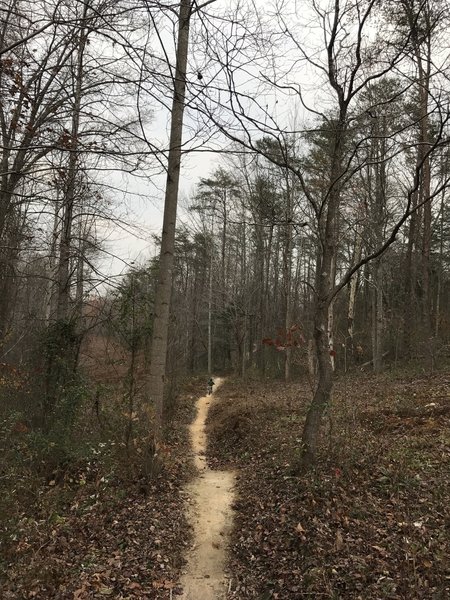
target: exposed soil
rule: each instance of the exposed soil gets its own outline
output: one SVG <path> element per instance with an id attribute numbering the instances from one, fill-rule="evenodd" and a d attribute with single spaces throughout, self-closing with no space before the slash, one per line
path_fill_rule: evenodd
<path id="1" fill-rule="evenodd" d="M 187 570 L 181 581 L 184 592 L 182 597 L 186 600 L 218 600 L 225 598 L 228 587 L 228 581 L 225 574 L 226 556 L 229 535 L 232 525 L 232 507 L 235 475 L 230 471 L 212 471 L 207 466 L 205 458 L 206 443 L 205 424 L 209 408 L 213 401 L 214 395 L 201 397 L 197 403 L 197 416 L 190 428 L 194 459 L 199 475 L 185 488 L 190 498 L 189 519 L 194 529 L 193 538 L 194 543 L 189 553 Z M 216 378 L 216 389 L 223 381 Z"/>
<path id="2" fill-rule="evenodd" d="M 449 374 L 425 375 L 384 375 L 377 377 L 360 373 L 337 380 L 332 407 L 326 415 L 319 462 L 314 472 L 299 474 L 297 469 L 301 431 L 311 392 L 308 386 L 300 384 L 227 382 L 218 393 L 220 400 L 211 408 L 207 426 L 209 463 L 219 468 L 239 469 L 236 484 L 235 519 L 228 566 L 232 579 L 229 599 L 288 600 L 313 599 L 346 600 L 442 600 L 450 598 L 450 381 Z"/>

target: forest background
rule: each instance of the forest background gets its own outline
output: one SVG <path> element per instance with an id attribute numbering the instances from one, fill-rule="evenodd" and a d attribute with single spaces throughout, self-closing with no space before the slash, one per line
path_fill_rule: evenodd
<path id="1" fill-rule="evenodd" d="M 448 366 L 450 327 L 449 111 L 448 4 L 445 0 L 352 0 L 310 3 L 304 10 L 294 2 L 278 2 L 269 7 L 254 3 L 181 2 L 179 6 L 146 0 L 39 0 L 5 0 L 1 6 L 0 55 L 0 425 L 2 432 L 2 537 L 10 544 L 19 521 L 30 513 L 30 494 L 47 515 L 41 490 L 86 476 L 86 464 L 101 478 L 144 485 L 164 467 L 151 458 L 167 449 L 167 427 L 176 411 L 178 392 L 188 376 L 224 373 L 247 380 L 307 382 L 312 394 L 299 443 L 298 470 L 321 461 L 321 425 L 331 400 L 334 379 L 362 370 L 378 373 L 409 363 L 430 374 Z M 117 276 L 104 268 L 119 246 L 107 241 L 119 231 L 146 238 L 148 225 L 128 216 L 144 198 L 154 198 L 166 175 L 171 180 L 166 122 L 173 127 L 176 102 L 186 110 L 180 157 L 204 173 L 193 191 L 184 194 L 169 269 L 163 274 L 158 257 L 149 257 Z M 149 377 L 154 346 L 155 300 L 162 275 L 169 275 L 170 314 L 163 325 L 167 332 L 167 362 L 163 367 L 164 397 L 154 402 Z M 187 67 L 180 66 L 178 33 L 188 26 Z M 213 153 L 221 156 L 211 173 L 203 172 Z M 155 235 L 150 241 L 158 249 L 162 239 Z"/>

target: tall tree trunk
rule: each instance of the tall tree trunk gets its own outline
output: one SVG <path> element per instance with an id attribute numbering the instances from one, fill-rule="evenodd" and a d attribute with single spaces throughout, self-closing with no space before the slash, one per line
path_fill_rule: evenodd
<path id="1" fill-rule="evenodd" d="M 136 304 L 137 300 L 136 295 L 136 274 L 132 272 L 130 281 L 131 287 L 131 325 L 132 329 L 131 334 L 130 361 L 127 374 L 124 383 L 124 395 L 127 401 L 127 406 L 128 420 L 125 433 L 125 444 L 128 453 L 133 430 L 133 421 L 135 386 L 136 363 L 138 347 L 136 325 Z"/>
<path id="2" fill-rule="evenodd" d="M 409 306 L 405 303 L 404 333 L 406 349 L 410 355 L 412 348 L 411 331 L 417 329 L 416 304 L 419 304 L 418 309 L 423 326 L 422 335 L 428 335 L 432 328 L 430 275 L 431 271 L 431 223 L 432 219 L 430 195 L 431 191 L 431 167 L 429 158 L 427 154 L 431 140 L 430 135 L 430 122 L 428 112 L 428 104 L 430 89 L 431 65 L 431 43 L 434 25 L 432 15 L 432 9 L 428 0 L 416 5 L 413 1 L 401 3 L 411 31 L 411 37 L 418 74 L 417 81 L 419 116 L 419 136 L 417 150 L 417 164 L 421 169 L 421 179 L 416 199 L 423 217 L 422 223 L 419 214 L 411 216 L 410 234 L 415 233 L 413 240 L 411 234 L 408 243 L 407 266 L 406 278 L 411 281 L 410 298 L 412 302 Z M 411 252 L 413 246 L 421 253 L 420 268 L 417 262 L 417 256 Z M 418 297 L 416 285 L 420 280 L 420 300 Z"/>
<path id="3" fill-rule="evenodd" d="M 59 224 L 59 214 L 60 204 L 58 195 L 55 202 L 54 211 L 52 233 L 48 262 L 49 276 L 46 288 L 45 322 L 48 327 L 56 312 L 56 302 L 57 300 L 55 292 L 55 279 L 57 264 L 57 255 L 59 231 L 58 222 Z"/>
<path id="4" fill-rule="evenodd" d="M 373 371 L 378 374 L 382 369 L 383 345 L 383 278 L 382 263 L 381 259 L 377 259 L 373 265 L 373 291 L 372 314 L 372 341 Z"/>
<path id="5" fill-rule="evenodd" d="M 354 326 L 355 315 L 356 297 L 358 282 L 358 273 L 355 273 L 350 280 L 348 308 L 347 313 L 347 328 L 349 343 L 347 347 L 354 360 L 355 357 Z M 357 226 L 355 237 L 354 255 L 353 262 L 355 265 L 361 260 L 362 252 L 362 234 Z"/>
<path id="6" fill-rule="evenodd" d="M 248 334 L 247 325 L 247 318 L 248 317 L 244 316 L 243 324 L 242 343 L 242 352 L 241 373 L 241 377 L 244 378 L 246 374 L 246 367 L 247 359 L 246 361 L 247 345 L 247 332 Z"/>
<path id="7" fill-rule="evenodd" d="M 263 280 L 262 283 L 263 303 L 262 318 L 262 337 L 266 337 L 268 333 L 269 313 L 270 300 L 269 291 L 270 285 L 269 281 L 270 277 L 270 268 L 272 251 L 274 227 L 271 223 L 266 249 L 264 253 L 265 259 Z M 261 352 L 261 371 L 263 376 L 266 376 L 267 366 L 267 347 L 262 343 Z"/>
<path id="8" fill-rule="evenodd" d="M 188 369 L 191 374 L 195 373 L 196 363 L 197 335 L 198 304 L 198 295 L 199 279 L 198 266 L 195 264 L 194 270 L 194 274 L 192 290 L 191 294 L 192 300 L 191 322 L 190 331 L 190 335 L 188 355 L 187 359 L 188 361 Z"/>
<path id="9" fill-rule="evenodd" d="M 292 234 L 293 204 L 292 193 L 288 173 L 286 176 L 286 191 L 287 197 L 286 210 L 285 243 L 283 251 L 284 290 L 285 298 L 285 321 L 284 325 L 286 338 L 286 342 L 284 373 L 285 383 L 289 382 L 291 378 L 291 369 L 292 349 L 291 345 L 290 332 L 292 325 L 292 299 L 291 295 L 292 289 Z"/>
<path id="10" fill-rule="evenodd" d="M 314 396 L 308 411 L 302 435 L 302 462 L 304 466 L 308 466 L 316 462 L 322 417 L 325 410 L 331 399 L 333 384 L 333 366 L 330 354 L 329 325 L 330 304 L 332 303 L 335 277 L 338 232 L 337 227 L 338 213 L 341 196 L 341 183 L 343 148 L 344 139 L 346 132 L 346 108 L 342 104 L 334 136 L 330 174 L 328 199 L 327 204 L 323 208 L 323 221 L 319 226 L 319 251 L 316 274 L 316 293 L 313 324 L 314 328 L 313 336 L 315 341 L 318 369 L 317 385 Z"/>
<path id="11" fill-rule="evenodd" d="M 247 361 L 247 346 L 249 334 L 249 322 L 251 322 L 249 316 L 250 309 L 249 304 L 249 295 L 247 269 L 247 244 L 246 217 L 245 208 L 243 207 L 241 216 L 242 222 L 242 238 L 240 241 L 240 245 L 242 249 L 241 281 L 242 289 L 242 302 L 244 315 L 243 322 L 243 339 L 242 344 L 243 348 L 242 357 L 242 365 L 241 369 L 242 373 L 242 377 L 245 377 Z"/>
<path id="12" fill-rule="evenodd" d="M 374 143 L 375 149 L 374 163 L 375 179 L 375 200 L 373 210 L 374 248 L 380 247 L 383 239 L 383 230 L 386 211 L 387 184 L 386 163 L 386 139 L 388 135 L 386 123 L 386 117 L 382 116 L 380 119 L 376 119 L 375 130 L 375 139 Z M 374 261 L 373 268 L 373 289 L 372 320 L 373 372 L 378 373 L 382 371 L 383 348 L 383 258 L 380 257 Z"/>
<path id="13" fill-rule="evenodd" d="M 404 274 L 403 321 L 403 343 L 405 356 L 410 357 L 412 353 L 413 343 L 413 334 L 416 329 L 417 319 L 417 260 L 416 251 L 419 232 L 419 214 L 416 209 L 418 200 L 418 195 L 415 191 L 412 197 L 412 212 L 408 229 L 408 236 Z"/>
<path id="14" fill-rule="evenodd" d="M 437 285 L 436 294 L 435 317 L 434 334 L 437 339 L 439 333 L 441 314 L 441 296 L 442 282 L 444 273 L 443 260 L 444 231 L 445 194 L 445 191 L 443 191 L 441 198 L 440 230 L 439 235 L 440 242 L 439 245 L 439 260 L 437 268 Z"/>
<path id="15" fill-rule="evenodd" d="M 213 258 L 214 254 L 213 245 L 213 232 L 211 232 L 210 249 L 209 281 L 208 284 L 208 346 L 207 365 L 208 373 L 211 377 L 212 373 L 212 312 L 213 290 Z"/>
<path id="16" fill-rule="evenodd" d="M 422 164 L 422 178 L 420 188 L 420 199 L 423 203 L 423 231 L 421 252 L 422 256 L 422 284 L 423 288 L 422 305 L 422 316 L 425 335 L 430 335 L 432 327 L 432 310 L 430 276 L 431 270 L 431 224 L 432 220 L 431 203 L 431 170 L 430 159 L 426 155 L 431 141 L 430 136 L 430 125 L 428 111 L 428 105 L 430 85 L 431 54 L 430 8 L 427 3 L 425 7 L 425 16 L 429 30 L 424 43 L 425 52 L 420 45 L 418 39 L 414 39 L 419 76 L 420 135 L 419 146 L 419 159 Z"/>
<path id="17" fill-rule="evenodd" d="M 60 240 L 58 270 L 57 275 L 57 320 L 62 321 L 67 320 L 69 315 L 70 279 L 71 281 L 70 266 L 72 237 L 73 215 L 78 165 L 78 156 L 81 104 L 83 92 L 84 56 L 88 35 L 86 31 L 85 22 L 91 0 L 87 0 L 83 6 L 82 26 L 80 30 L 76 64 L 74 76 L 75 80 L 74 101 L 72 119 L 68 166 L 65 193 L 62 202 L 62 223 Z"/>
<path id="18" fill-rule="evenodd" d="M 422 254 L 422 283 L 423 287 L 422 306 L 422 313 L 425 335 L 429 333 L 431 329 L 432 317 L 431 286 L 430 282 L 431 264 L 431 224 L 432 220 L 431 203 L 430 197 L 431 193 L 431 176 L 430 161 L 428 157 L 424 159 L 421 157 L 423 161 L 422 178 L 420 194 L 423 204 L 423 227 L 422 246 L 421 250 Z M 421 104 L 422 108 L 421 113 L 421 135 L 420 146 L 422 149 L 422 153 L 426 152 L 430 142 L 428 110 L 428 78 L 426 78 L 427 89 L 421 91 Z"/>
<path id="19" fill-rule="evenodd" d="M 222 308 L 225 308 L 227 299 L 227 290 L 226 286 L 227 282 L 227 269 L 226 258 L 227 236 L 227 217 L 227 193 L 226 188 L 223 193 L 223 219 L 222 228 L 221 251 L 221 272 L 220 274 L 221 288 Z"/>
<path id="20" fill-rule="evenodd" d="M 334 299 L 329 303 L 328 310 L 327 331 L 329 352 L 332 369 L 334 372 L 335 368 L 335 356 L 336 354 L 334 344 Z M 331 284 L 334 288 L 336 276 L 336 256 L 334 256 L 332 262 Z"/>
<path id="21" fill-rule="evenodd" d="M 307 414 L 302 436 L 303 465 L 308 466 L 316 461 L 322 416 L 330 400 L 333 384 L 333 367 L 330 354 L 328 327 L 333 275 L 333 262 L 336 250 L 334 226 L 336 214 L 329 213 L 338 209 L 335 201 L 333 206 L 329 206 L 325 239 L 322 258 L 318 264 L 317 280 L 318 284 L 315 305 L 313 326 L 314 330 L 313 334 L 317 358 L 318 375 L 315 393 Z"/>
<path id="22" fill-rule="evenodd" d="M 151 347 L 148 395 L 150 404 L 154 406 L 153 455 L 148 457 L 147 466 L 147 475 L 152 475 L 152 469 L 159 458 L 158 451 L 163 438 L 163 428 L 164 388 L 166 368 L 170 303 L 173 274 L 176 220 L 180 171 L 183 119 L 185 104 L 186 73 L 189 39 L 189 31 L 191 11 L 190 0 L 180 0 L 175 75 L 173 100 L 171 114 L 171 125 L 164 212 L 158 279 L 155 298 L 152 342 Z"/>
<path id="23" fill-rule="evenodd" d="M 319 436 L 322 418 L 325 409 L 329 402 L 332 390 L 333 382 L 333 372 L 329 348 L 329 342 L 327 330 L 329 305 L 326 299 L 318 300 L 314 318 L 314 337 L 317 359 L 317 385 L 313 399 L 308 411 L 302 435 L 303 457 L 303 463 L 307 466 L 315 462 L 317 455 Z"/>
<path id="24" fill-rule="evenodd" d="M 75 313 L 78 324 L 78 328 L 81 329 L 81 323 L 83 316 L 84 295 L 85 291 L 84 287 L 85 281 L 85 266 L 86 250 L 88 245 L 89 225 L 87 221 L 80 217 L 79 222 L 79 231 L 78 235 L 79 239 L 78 244 L 78 254 L 76 264 L 76 280 L 75 303 Z"/>

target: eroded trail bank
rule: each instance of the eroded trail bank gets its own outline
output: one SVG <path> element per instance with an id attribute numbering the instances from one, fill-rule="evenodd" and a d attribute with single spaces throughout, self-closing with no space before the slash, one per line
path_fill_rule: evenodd
<path id="1" fill-rule="evenodd" d="M 181 580 L 184 600 L 218 600 L 225 598 L 228 585 L 228 581 L 224 571 L 226 560 L 226 550 L 233 519 L 231 506 L 233 501 L 235 477 L 232 471 L 214 471 L 208 468 L 205 455 L 206 446 L 205 423 L 210 405 L 213 401 L 214 396 L 204 396 L 197 401 L 197 416 L 190 429 L 195 464 L 199 471 L 199 475 L 187 488 L 190 501 L 189 518 L 194 530 L 194 542 L 188 557 L 187 571 Z M 222 383 L 221 379 L 216 379 L 216 389 Z"/>

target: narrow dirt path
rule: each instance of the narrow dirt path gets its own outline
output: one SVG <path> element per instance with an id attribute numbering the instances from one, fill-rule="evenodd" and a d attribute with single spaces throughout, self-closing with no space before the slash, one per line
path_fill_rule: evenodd
<path id="1" fill-rule="evenodd" d="M 194 544 L 189 554 L 187 569 L 181 580 L 183 591 L 182 600 L 220 600 L 225 598 L 228 585 L 224 571 L 226 560 L 226 550 L 232 523 L 232 506 L 235 474 L 227 471 L 213 471 L 208 468 L 205 455 L 206 445 L 205 422 L 213 396 L 203 396 L 197 402 L 197 416 L 190 429 L 195 464 L 199 471 L 199 476 L 186 488 L 190 499 L 189 519 L 194 529 Z M 215 390 L 222 383 L 222 379 L 216 378 Z"/>

